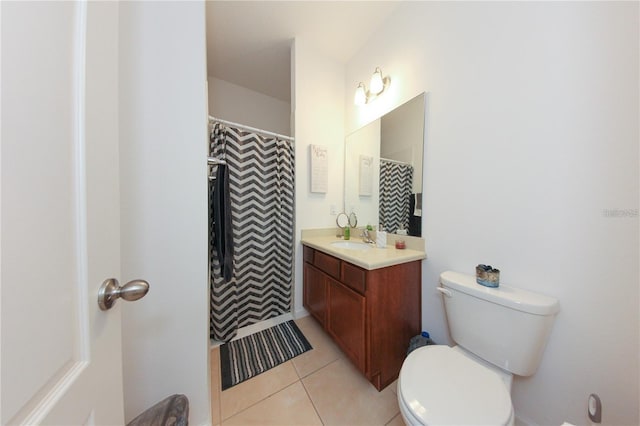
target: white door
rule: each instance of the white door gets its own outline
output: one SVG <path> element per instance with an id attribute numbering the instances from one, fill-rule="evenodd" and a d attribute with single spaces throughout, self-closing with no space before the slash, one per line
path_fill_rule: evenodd
<path id="1" fill-rule="evenodd" d="M 108 312 L 100 311 L 96 302 L 98 289 L 103 280 L 112 277 L 124 280 L 131 277 L 120 277 L 118 163 L 118 4 L 109 2 L 4 2 L 0 4 L 2 52 L 1 159 L 1 288 L 1 392 L 0 424 L 123 424 L 121 329 L 120 312 L 121 302 Z"/>

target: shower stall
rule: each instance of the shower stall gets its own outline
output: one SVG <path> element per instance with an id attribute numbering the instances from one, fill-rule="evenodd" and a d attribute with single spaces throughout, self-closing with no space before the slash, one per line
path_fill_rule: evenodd
<path id="1" fill-rule="evenodd" d="M 292 138 L 210 117 L 209 170 L 209 254 L 211 298 L 210 305 L 210 335 L 213 340 L 228 341 L 237 335 L 238 330 L 291 312 L 294 258 L 294 150 Z"/>

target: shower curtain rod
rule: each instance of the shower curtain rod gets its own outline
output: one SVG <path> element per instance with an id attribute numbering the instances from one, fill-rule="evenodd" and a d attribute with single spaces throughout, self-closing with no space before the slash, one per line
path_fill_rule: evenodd
<path id="1" fill-rule="evenodd" d="M 385 161 L 398 164 L 409 165 L 411 166 L 411 163 L 409 163 L 401 161 L 390 159 L 385 158 L 381 157 L 380 159 L 381 161 Z"/>
<path id="2" fill-rule="evenodd" d="M 226 161 L 213 157 L 208 157 L 208 165 L 226 165 Z"/>
<path id="3" fill-rule="evenodd" d="M 271 136 L 275 137 L 289 141 L 294 142 L 294 139 L 295 138 L 283 135 L 244 125 L 213 117 L 209 115 L 209 121 L 215 121 L 227 125 L 240 128 L 245 130 L 262 134 L 267 136 Z"/>

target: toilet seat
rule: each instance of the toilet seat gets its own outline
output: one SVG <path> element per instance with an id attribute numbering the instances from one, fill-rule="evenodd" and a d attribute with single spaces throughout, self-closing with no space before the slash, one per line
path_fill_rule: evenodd
<path id="1" fill-rule="evenodd" d="M 400 408 L 406 421 L 411 424 L 433 425 L 437 424 L 474 425 L 507 425 L 513 423 L 513 411 L 509 390 L 502 379 L 497 373 L 465 356 L 459 351 L 444 345 L 430 345 L 414 350 L 406 359 L 402 367 L 398 383 L 398 396 Z"/>

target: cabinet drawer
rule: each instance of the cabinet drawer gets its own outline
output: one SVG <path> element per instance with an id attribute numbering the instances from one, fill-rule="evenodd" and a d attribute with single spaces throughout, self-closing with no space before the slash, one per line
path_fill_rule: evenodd
<path id="1" fill-rule="evenodd" d="M 358 267 L 353 265 L 346 262 L 342 262 L 342 272 L 341 281 L 349 287 L 354 290 L 364 295 L 366 288 L 365 281 L 366 283 L 366 271 Z"/>
<path id="2" fill-rule="evenodd" d="M 312 263 L 313 265 L 314 249 L 306 246 L 303 246 L 303 258 L 304 262 Z"/>
<path id="3" fill-rule="evenodd" d="M 321 270 L 331 276 L 335 278 L 340 279 L 340 260 L 331 256 L 325 254 L 319 251 L 315 251 L 314 256 L 314 265 Z"/>

